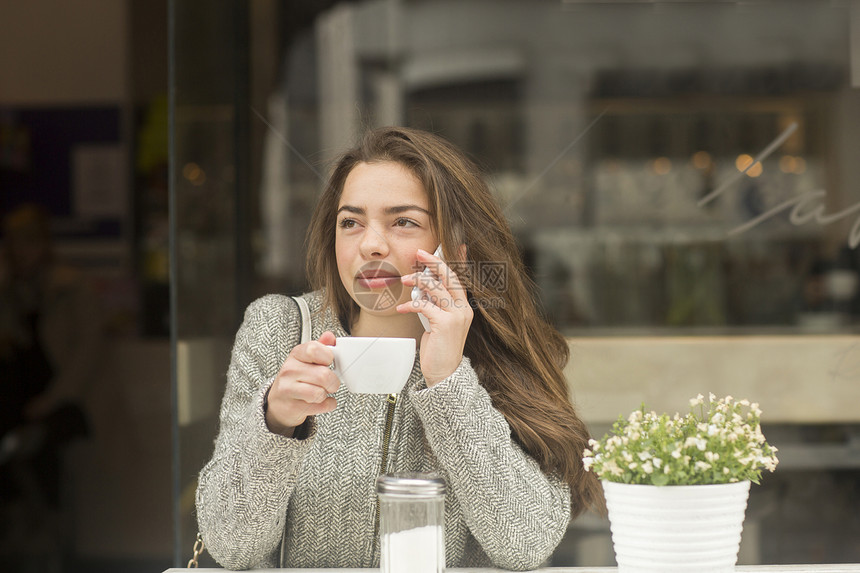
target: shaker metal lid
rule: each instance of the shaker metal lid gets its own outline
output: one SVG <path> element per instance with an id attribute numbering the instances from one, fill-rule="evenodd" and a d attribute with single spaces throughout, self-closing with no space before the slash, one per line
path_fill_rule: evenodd
<path id="1" fill-rule="evenodd" d="M 376 488 L 379 494 L 430 497 L 444 495 L 446 488 L 444 480 L 436 473 L 427 473 L 406 472 L 402 473 L 387 474 L 377 477 Z"/>

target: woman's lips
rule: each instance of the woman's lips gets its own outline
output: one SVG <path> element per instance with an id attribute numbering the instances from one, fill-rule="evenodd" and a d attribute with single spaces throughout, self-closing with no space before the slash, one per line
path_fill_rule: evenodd
<path id="1" fill-rule="evenodd" d="M 388 275 L 379 275 L 363 274 L 356 277 L 357 284 L 364 288 L 371 289 L 377 289 L 388 288 L 394 284 L 400 283 L 400 276 Z"/>
<path id="2" fill-rule="evenodd" d="M 373 312 L 387 312 L 403 298 L 404 287 L 402 283 L 399 268 L 386 261 L 369 261 L 361 265 L 355 274 L 353 285 L 353 295 L 356 302 L 365 310 Z"/>

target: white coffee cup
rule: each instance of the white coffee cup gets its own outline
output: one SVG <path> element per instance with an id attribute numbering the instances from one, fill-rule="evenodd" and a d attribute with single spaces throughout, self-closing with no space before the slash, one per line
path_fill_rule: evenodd
<path id="1" fill-rule="evenodd" d="M 339 337 L 332 349 L 334 353 L 333 370 L 352 393 L 379 394 L 395 394 L 400 392 L 411 374 L 415 358 L 416 340 L 411 338 L 371 337 Z"/>

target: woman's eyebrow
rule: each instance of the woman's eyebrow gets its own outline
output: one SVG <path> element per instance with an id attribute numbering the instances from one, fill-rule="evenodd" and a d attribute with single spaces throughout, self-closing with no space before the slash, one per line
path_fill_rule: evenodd
<path id="1" fill-rule="evenodd" d="M 392 206 L 384 209 L 384 213 L 389 215 L 392 214 L 397 214 L 412 210 L 420 211 L 428 215 L 430 215 L 429 211 L 417 205 L 411 204 L 407 204 L 409 205 Z"/>
<path id="2" fill-rule="evenodd" d="M 430 212 L 426 209 L 420 206 L 412 204 L 408 204 L 406 205 L 401 205 L 386 207 L 383 212 L 387 215 L 397 214 L 412 210 L 421 211 L 429 216 Z M 336 214 L 340 214 L 341 210 L 360 215 L 367 214 L 364 208 L 348 205 L 343 205 L 338 210 Z"/>
<path id="3" fill-rule="evenodd" d="M 344 205 L 339 208 L 336 214 L 337 215 L 344 211 L 350 212 L 356 214 L 362 215 L 365 214 L 365 209 L 348 205 Z"/>

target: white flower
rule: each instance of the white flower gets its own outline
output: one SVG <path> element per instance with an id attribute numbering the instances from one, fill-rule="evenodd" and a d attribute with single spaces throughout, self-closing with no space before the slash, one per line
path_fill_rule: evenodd
<path id="1" fill-rule="evenodd" d="M 613 475 L 619 475 L 623 474 L 623 470 L 619 467 L 615 461 L 610 459 L 611 460 L 607 460 L 603 467 L 607 470 Z"/>
<path id="2" fill-rule="evenodd" d="M 622 417 L 613 427 L 613 432 L 599 440 L 590 439 L 582 457 L 585 469 L 593 472 L 602 479 L 618 480 L 623 476 L 633 483 L 651 483 L 649 475 L 661 471 L 669 477 L 669 483 L 687 483 L 694 481 L 713 483 L 724 483 L 759 478 L 762 470 L 773 471 L 778 461 L 775 455 L 776 449 L 767 443 L 760 427 L 758 405 L 744 399 L 736 401 L 730 396 L 717 400 L 713 393 L 709 393 L 708 404 L 701 394 L 690 401 L 691 411 L 683 416 L 677 413 L 673 416 L 645 411 L 644 407 L 631 413 L 626 420 Z M 687 470 L 698 474 L 687 479 Z"/>
<path id="3" fill-rule="evenodd" d="M 761 463 L 767 470 L 771 472 L 775 471 L 777 463 L 776 457 L 768 456 L 759 458 L 759 463 Z"/>

